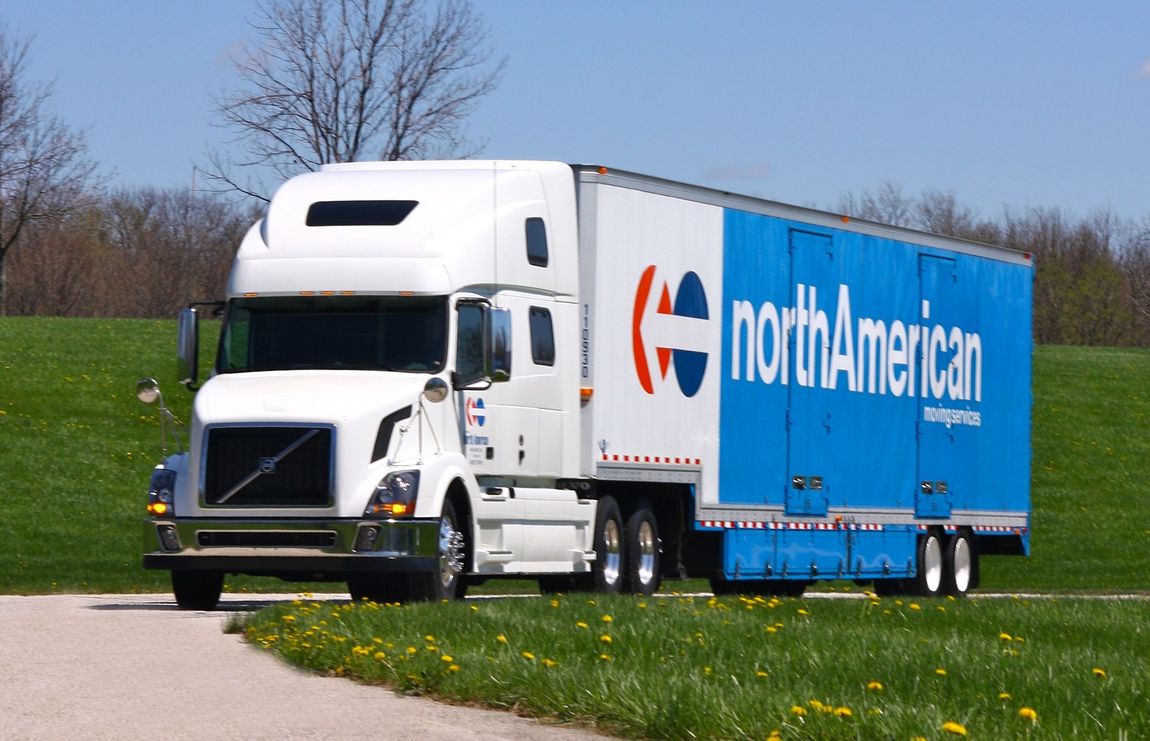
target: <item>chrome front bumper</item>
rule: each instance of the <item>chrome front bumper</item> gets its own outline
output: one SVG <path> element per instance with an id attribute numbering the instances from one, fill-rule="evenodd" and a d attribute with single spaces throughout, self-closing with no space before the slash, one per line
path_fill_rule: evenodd
<path id="1" fill-rule="evenodd" d="M 393 571 L 434 571 L 437 567 L 439 520 L 339 520 L 168 518 L 149 520 L 145 523 L 145 543 L 144 568 L 171 570 L 206 570 L 307 579 L 338 579 L 350 573 Z"/>

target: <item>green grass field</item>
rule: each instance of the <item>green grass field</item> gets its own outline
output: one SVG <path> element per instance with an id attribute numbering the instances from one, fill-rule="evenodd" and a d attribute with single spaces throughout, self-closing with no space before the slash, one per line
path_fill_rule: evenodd
<path id="1" fill-rule="evenodd" d="M 143 571 L 139 565 L 143 542 L 140 524 L 150 469 L 160 458 L 159 422 L 154 410 L 134 399 L 134 383 L 145 374 L 157 376 L 175 413 L 187 420 L 191 396 L 174 381 L 175 326 L 173 321 L 0 318 L 0 478 L 3 500 L 0 528 L 0 593 L 166 591 L 166 574 Z M 984 563 L 983 590 L 1058 591 L 1149 590 L 1147 538 L 1150 533 L 1150 499 L 1144 485 L 1150 478 L 1150 351 L 1040 346 L 1035 353 L 1033 448 L 1033 552 L 1031 558 L 996 557 Z M 231 579 L 231 588 L 281 590 L 286 586 L 274 580 Z"/>
<path id="2" fill-rule="evenodd" d="M 1108 602 L 1087 599 L 849 600 L 677 597 L 637 598 L 573 595 L 553 598 L 507 599 L 402 606 L 302 601 L 262 610 L 239 625 L 251 642 L 307 669 L 462 703 L 473 703 L 590 726 L 628 738 L 769 738 L 774 731 L 786 739 L 1041 738 L 1150 738 L 1146 683 L 1150 676 L 1150 623 L 1145 602 Z"/>

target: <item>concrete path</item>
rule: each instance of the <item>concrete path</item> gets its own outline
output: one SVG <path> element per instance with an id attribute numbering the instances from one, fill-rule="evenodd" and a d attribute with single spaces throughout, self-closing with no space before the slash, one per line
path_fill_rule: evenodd
<path id="1" fill-rule="evenodd" d="M 458 741 L 462 739 L 603 739 L 586 731 L 546 725 L 508 713 L 447 705 L 420 698 L 402 697 L 387 689 L 360 685 L 346 679 L 320 677 L 294 669 L 223 630 L 229 611 L 257 609 L 274 601 L 271 595 L 225 595 L 221 612 L 187 612 L 176 609 L 170 595 L 62 595 L 58 596 L 0 596 L 0 739 L 248 739 L 408 739 Z"/>

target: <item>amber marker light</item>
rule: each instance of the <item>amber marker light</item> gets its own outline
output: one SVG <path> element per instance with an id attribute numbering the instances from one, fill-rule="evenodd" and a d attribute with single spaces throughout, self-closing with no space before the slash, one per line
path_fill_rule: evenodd
<path id="1" fill-rule="evenodd" d="M 580 387 L 580 395 L 581 399 L 585 400 L 589 400 L 593 395 L 593 387 Z"/>
<path id="2" fill-rule="evenodd" d="M 161 502 L 148 503 L 147 510 L 150 515 L 157 516 L 165 515 L 169 510 L 168 504 Z"/>
<path id="3" fill-rule="evenodd" d="M 597 171 L 599 175 L 607 175 L 608 173 L 608 169 L 604 166 L 600 166 Z"/>

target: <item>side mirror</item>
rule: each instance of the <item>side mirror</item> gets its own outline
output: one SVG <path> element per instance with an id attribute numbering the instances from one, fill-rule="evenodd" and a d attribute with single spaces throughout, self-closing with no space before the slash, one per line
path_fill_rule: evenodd
<path id="1" fill-rule="evenodd" d="M 177 358 L 177 378 L 179 383 L 191 390 L 195 390 L 198 377 L 198 354 L 199 334 L 198 315 L 193 307 L 180 310 L 178 318 Z"/>
<path id="2" fill-rule="evenodd" d="M 497 383 L 509 381 L 511 377 L 512 345 L 511 309 L 491 307 L 488 311 L 489 325 L 488 337 L 491 345 L 487 348 L 488 368 L 488 376 L 492 382 Z"/>
<path id="3" fill-rule="evenodd" d="M 488 388 L 492 383 L 510 381 L 512 356 L 512 328 L 510 309 L 493 307 L 484 300 L 467 300 L 460 302 L 457 308 L 457 340 L 456 367 L 453 377 L 453 385 L 457 390 L 466 389 L 476 390 Z"/>
<path id="4" fill-rule="evenodd" d="M 136 392 L 137 398 L 142 402 L 146 404 L 151 404 L 157 401 L 161 396 L 158 383 L 155 378 L 147 377 L 137 381 Z"/>

